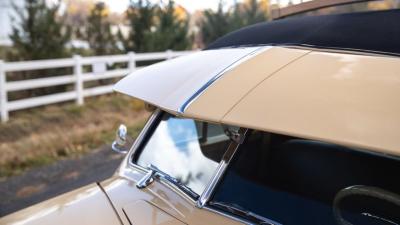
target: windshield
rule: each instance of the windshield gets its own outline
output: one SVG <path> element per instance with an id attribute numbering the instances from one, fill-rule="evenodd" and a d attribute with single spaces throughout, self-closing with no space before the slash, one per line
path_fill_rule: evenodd
<path id="1" fill-rule="evenodd" d="M 201 194 L 213 175 L 218 165 L 230 142 L 230 138 L 225 133 L 224 129 L 221 125 L 192 120 L 193 119 L 178 118 L 165 112 L 158 125 L 153 132 L 137 158 L 136 164 L 146 168 L 150 163 L 164 172 L 175 178 L 180 182 L 191 189 L 198 194 Z"/>
<path id="2" fill-rule="evenodd" d="M 224 177 L 217 187 L 210 202 L 210 206 L 241 216 L 247 217 L 253 213 L 274 222 L 270 224 L 301 225 L 391 225 L 400 224 L 400 181 L 399 177 L 400 163 L 398 158 L 364 152 L 346 147 L 333 144 L 258 131 L 251 131 L 233 157 Z M 237 210 L 243 212 L 238 214 Z"/>

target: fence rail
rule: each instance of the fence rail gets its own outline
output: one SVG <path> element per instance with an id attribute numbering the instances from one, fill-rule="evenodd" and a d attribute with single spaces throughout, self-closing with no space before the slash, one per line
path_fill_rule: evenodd
<path id="1" fill-rule="evenodd" d="M 115 55 L 88 57 L 83 57 L 76 55 L 71 58 L 14 62 L 5 62 L 0 59 L 0 114 L 1 122 L 6 122 L 9 118 L 9 112 L 13 111 L 62 102 L 75 100 L 77 104 L 82 105 L 85 97 L 93 96 L 111 93 L 113 85 L 105 85 L 88 88 L 85 88 L 84 82 L 106 79 L 122 77 L 140 68 L 135 65 L 140 61 L 167 60 L 176 57 L 186 55 L 194 51 L 174 51 L 168 50 L 164 52 L 142 53 L 135 53 L 131 52 L 123 55 Z M 59 76 L 13 81 L 7 81 L 7 73 L 14 72 L 36 70 L 60 68 L 67 68 L 69 67 L 73 69 L 73 74 Z M 74 90 L 60 93 L 52 94 L 36 97 L 31 97 L 17 100 L 9 101 L 8 96 L 9 92 L 48 87 L 68 84 L 74 84 Z M 127 68 L 120 68 L 107 71 L 106 66 L 115 63 L 127 63 Z M 85 73 L 82 66 L 92 66 L 92 72 Z M 101 71 L 93 71 L 96 64 L 101 67 Z"/>

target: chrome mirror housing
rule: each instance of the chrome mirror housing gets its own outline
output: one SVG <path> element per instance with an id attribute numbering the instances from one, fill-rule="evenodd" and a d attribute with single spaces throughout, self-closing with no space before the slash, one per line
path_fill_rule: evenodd
<path id="1" fill-rule="evenodd" d="M 114 151 L 121 154 L 125 154 L 129 151 L 129 147 L 126 146 L 128 142 L 127 140 L 128 138 L 127 131 L 127 127 L 123 124 L 121 124 L 117 130 L 115 139 L 111 146 L 113 151 Z"/>

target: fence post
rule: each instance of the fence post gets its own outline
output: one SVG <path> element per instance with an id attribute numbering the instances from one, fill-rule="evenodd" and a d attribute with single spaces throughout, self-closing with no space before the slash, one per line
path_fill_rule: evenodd
<path id="1" fill-rule="evenodd" d="M 73 56 L 74 62 L 74 73 L 76 81 L 75 84 L 75 88 L 77 95 L 76 103 L 79 105 L 83 105 L 84 103 L 83 86 L 82 67 L 81 59 L 82 59 L 80 55 L 75 55 Z"/>
<path id="2" fill-rule="evenodd" d="M 128 52 L 128 69 L 131 71 L 129 72 L 133 72 L 136 68 L 136 65 L 135 52 Z"/>
<path id="3" fill-rule="evenodd" d="M 0 60 L 0 112 L 1 122 L 5 122 L 8 121 L 9 117 L 7 106 L 8 96 L 7 98 L 6 81 L 6 75 L 4 67 L 4 61 L 2 60 Z"/>
<path id="4" fill-rule="evenodd" d="M 166 53 L 167 55 L 166 60 L 172 59 L 172 50 L 168 49 L 167 51 L 166 49 Z"/>

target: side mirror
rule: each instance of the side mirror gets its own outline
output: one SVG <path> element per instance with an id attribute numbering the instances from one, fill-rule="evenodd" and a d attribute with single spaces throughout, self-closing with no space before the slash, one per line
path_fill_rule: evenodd
<path id="1" fill-rule="evenodd" d="M 128 139 L 127 131 L 127 127 L 125 125 L 121 124 L 118 129 L 116 133 L 115 141 L 112 144 L 112 150 L 116 152 L 121 154 L 125 154 L 129 151 L 129 147 L 127 147 Z"/>

